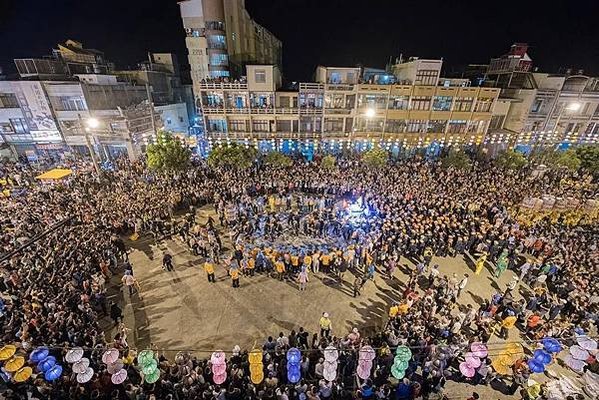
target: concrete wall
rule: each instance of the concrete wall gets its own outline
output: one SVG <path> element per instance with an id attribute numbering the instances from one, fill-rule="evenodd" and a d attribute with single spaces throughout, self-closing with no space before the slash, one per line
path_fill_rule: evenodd
<path id="1" fill-rule="evenodd" d="M 189 116 L 187 111 L 187 107 L 185 103 L 178 103 L 176 104 L 172 104 L 155 107 L 155 111 L 159 114 L 165 130 L 167 130 L 176 133 L 180 133 L 187 134 L 189 127 Z"/>

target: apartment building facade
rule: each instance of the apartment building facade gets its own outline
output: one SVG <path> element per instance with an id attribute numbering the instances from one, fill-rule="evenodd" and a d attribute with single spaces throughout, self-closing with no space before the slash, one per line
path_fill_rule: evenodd
<path id="1" fill-rule="evenodd" d="M 454 87 L 451 80 L 440 80 L 438 74 L 433 82 L 411 81 L 406 77 L 395 84 L 362 83 L 361 68 L 317 67 L 316 82 L 299 83 L 297 90 L 290 91 L 279 88 L 279 70 L 273 66 L 248 66 L 247 82 L 204 82 L 200 84 L 199 101 L 205 121 L 209 145 L 233 141 L 255 145 L 262 149 L 294 150 L 315 149 L 321 146 L 328 150 L 356 149 L 361 150 L 380 144 L 392 151 L 408 148 L 422 148 L 430 146 L 473 145 L 483 143 L 499 93 L 499 88 L 467 87 L 461 79 Z"/>

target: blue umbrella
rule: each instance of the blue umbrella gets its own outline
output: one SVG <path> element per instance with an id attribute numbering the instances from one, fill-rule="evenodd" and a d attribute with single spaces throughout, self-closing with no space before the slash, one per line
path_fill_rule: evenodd
<path id="1" fill-rule="evenodd" d="M 539 349 L 535 351 L 533 357 L 534 360 L 544 365 L 549 364 L 552 360 L 552 356 L 546 351 Z"/>
<path id="2" fill-rule="evenodd" d="M 545 368 L 545 365 L 539 362 L 534 359 L 530 359 L 528 362 L 528 365 L 531 372 L 536 373 L 540 373 L 544 372 Z"/>
<path id="3" fill-rule="evenodd" d="M 49 349 L 46 347 L 38 347 L 30 353 L 29 360 L 32 362 L 37 363 L 45 359 L 49 354 Z"/>
<path id="4" fill-rule="evenodd" d="M 40 361 L 37 365 L 37 369 L 41 372 L 45 372 L 49 370 L 56 365 L 56 358 L 53 356 L 49 356 Z"/>
<path id="5" fill-rule="evenodd" d="M 62 375 L 62 370 L 63 372 L 62 366 L 57 364 L 48 370 L 46 371 L 44 376 L 47 381 L 53 381 L 57 379 Z"/>
<path id="6" fill-rule="evenodd" d="M 296 348 L 292 348 L 288 350 L 287 355 L 287 360 L 291 363 L 296 364 L 300 362 L 301 362 L 301 352 Z"/>

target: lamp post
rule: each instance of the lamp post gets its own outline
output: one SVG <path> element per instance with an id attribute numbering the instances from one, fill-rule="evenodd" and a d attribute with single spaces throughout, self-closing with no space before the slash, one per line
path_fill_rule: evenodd
<path id="1" fill-rule="evenodd" d="M 79 123 L 84 135 L 87 147 L 90 154 L 95 171 L 98 176 L 100 176 L 100 170 L 96 156 L 95 151 L 93 147 L 89 136 L 89 132 L 91 129 L 95 129 L 99 127 L 100 123 L 98 119 L 94 118 L 89 118 L 84 121 L 79 113 L 78 115 Z"/>
<path id="2" fill-rule="evenodd" d="M 564 107 L 561 109 L 557 119 L 555 125 L 554 129 L 552 133 L 554 134 L 558 133 L 558 126 L 563 116 L 566 111 L 569 111 L 573 113 L 579 111 L 582 106 L 581 102 L 575 101 L 570 103 L 569 103 Z"/>

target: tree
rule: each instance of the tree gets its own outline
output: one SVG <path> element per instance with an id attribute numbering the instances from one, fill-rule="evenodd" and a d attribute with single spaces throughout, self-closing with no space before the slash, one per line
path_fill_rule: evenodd
<path id="1" fill-rule="evenodd" d="M 323 169 L 330 170 L 335 168 L 336 166 L 336 159 L 334 156 L 330 155 L 325 155 L 321 160 L 320 165 Z"/>
<path id="2" fill-rule="evenodd" d="M 264 159 L 265 164 L 270 166 L 277 167 L 287 167 L 293 165 L 293 160 L 287 156 L 280 152 L 276 151 L 268 152 Z"/>
<path id="3" fill-rule="evenodd" d="M 580 159 L 577 154 L 576 150 L 572 149 L 569 149 L 562 152 L 558 153 L 554 163 L 555 166 L 567 169 L 571 171 L 575 171 L 579 169 L 582 163 Z"/>
<path id="4" fill-rule="evenodd" d="M 466 169 L 470 168 L 471 164 L 471 160 L 463 151 L 459 151 L 451 150 L 446 156 L 442 158 L 441 162 L 443 166 L 447 168 L 452 167 L 459 169 Z"/>
<path id="5" fill-rule="evenodd" d="M 190 162 L 191 152 L 183 143 L 172 136 L 172 134 L 163 130 L 159 130 L 157 137 L 157 142 L 148 146 L 147 151 L 147 162 L 149 168 L 158 171 L 167 172 L 184 170 L 189 166 Z"/>
<path id="6" fill-rule="evenodd" d="M 496 159 L 496 163 L 501 167 L 507 169 L 517 170 L 523 168 L 527 163 L 526 159 L 522 153 L 511 150 L 507 150 L 499 154 L 499 155 Z"/>
<path id="7" fill-rule="evenodd" d="M 379 168 L 383 166 L 387 163 L 389 156 L 387 151 L 379 147 L 374 148 L 369 150 L 364 153 L 362 159 L 365 164 L 370 167 Z"/>
<path id="8" fill-rule="evenodd" d="M 212 150 L 207 159 L 209 165 L 215 167 L 224 166 L 243 169 L 251 167 L 257 156 L 257 150 L 252 147 L 247 148 L 236 143 L 233 143 L 227 146 L 218 147 Z"/>
<path id="9" fill-rule="evenodd" d="M 575 148 L 576 154 L 581 162 L 580 167 L 594 174 L 599 174 L 599 146 L 595 146 L 586 145 Z"/>

